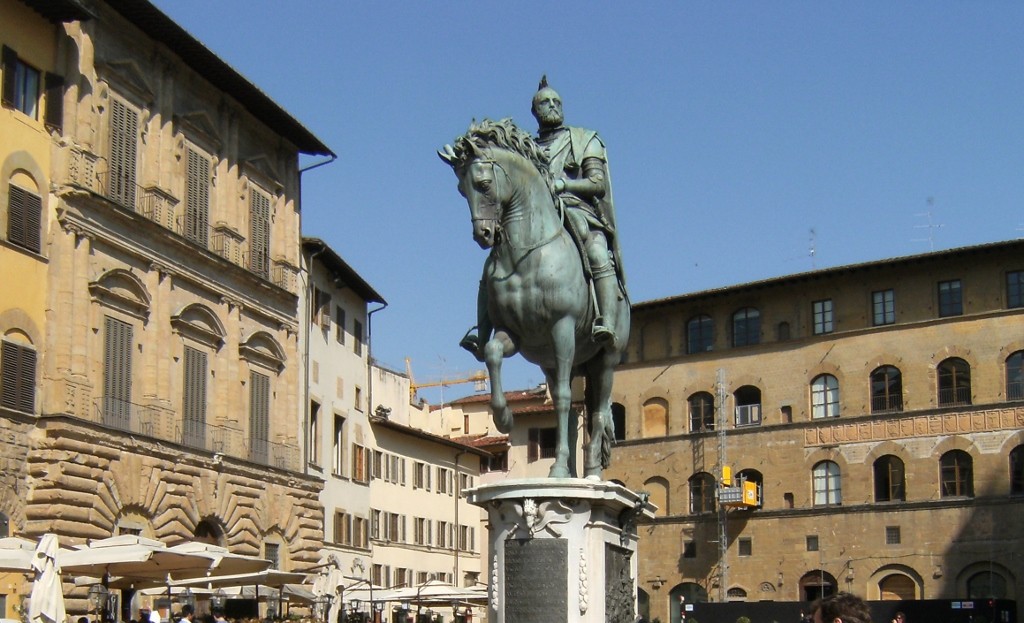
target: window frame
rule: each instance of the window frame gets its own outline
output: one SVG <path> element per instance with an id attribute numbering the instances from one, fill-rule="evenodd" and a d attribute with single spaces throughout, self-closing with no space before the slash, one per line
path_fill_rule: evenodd
<path id="1" fill-rule="evenodd" d="M 886 364 L 874 369 L 869 376 L 869 387 L 871 402 L 871 413 L 903 412 L 903 404 L 902 371 L 894 366 Z M 895 371 L 894 375 L 889 371 Z"/>
<path id="2" fill-rule="evenodd" d="M 716 501 L 715 497 L 716 485 L 714 477 L 706 472 L 701 472 L 693 475 L 688 481 L 689 489 L 688 501 L 690 514 L 696 515 L 716 512 Z"/>
<path id="3" fill-rule="evenodd" d="M 814 335 L 821 335 L 833 333 L 834 329 L 833 299 L 822 299 L 812 302 L 813 331 Z"/>
<path id="4" fill-rule="evenodd" d="M 714 400 L 714 396 L 708 392 L 696 392 L 687 399 L 687 409 L 691 433 L 712 431 L 715 431 L 716 418 Z M 699 406 L 694 403 L 698 400 L 700 401 Z M 697 406 L 699 412 L 695 412 L 695 406 Z"/>
<path id="5" fill-rule="evenodd" d="M 895 290 L 891 288 L 889 289 L 872 291 L 872 326 L 885 326 L 895 324 Z"/>
<path id="6" fill-rule="evenodd" d="M 972 391 L 971 368 L 970 363 L 959 357 L 950 357 L 940 362 L 936 367 L 936 386 L 937 392 L 936 399 L 938 407 L 945 407 L 968 406 L 972 404 Z"/>
<path id="7" fill-rule="evenodd" d="M 1017 270 L 1006 272 L 1006 304 L 1009 309 L 1024 307 L 1024 270 Z"/>
<path id="8" fill-rule="evenodd" d="M 714 342 L 714 322 L 712 317 L 706 314 L 700 314 L 689 319 L 686 326 L 687 330 L 686 351 L 687 354 L 696 354 L 712 351 Z"/>
<path id="9" fill-rule="evenodd" d="M 963 295 L 962 282 L 959 278 L 937 282 L 937 306 L 939 318 L 960 316 L 964 314 L 963 305 Z"/>
<path id="10" fill-rule="evenodd" d="M 1012 353 L 1006 358 L 1005 363 L 1006 399 L 1009 401 L 1015 401 L 1024 400 L 1024 351 L 1017 351 Z"/>
<path id="11" fill-rule="evenodd" d="M 816 420 L 838 418 L 840 414 L 839 383 L 837 378 L 833 375 L 827 373 L 816 376 L 811 382 L 811 420 Z"/>
<path id="12" fill-rule="evenodd" d="M 732 315 L 732 347 L 739 347 L 750 346 L 760 344 L 761 324 L 761 315 L 759 309 L 751 306 L 747 306 L 737 310 Z"/>
<path id="13" fill-rule="evenodd" d="M 812 469 L 813 495 L 813 503 L 814 507 L 835 506 L 840 506 L 842 502 L 841 469 L 836 462 L 829 460 L 823 460 L 814 465 Z"/>
<path id="14" fill-rule="evenodd" d="M 974 498 L 974 490 L 973 457 L 964 450 L 952 450 L 943 454 L 940 458 L 939 465 L 940 471 L 939 475 L 940 497 L 945 498 Z"/>
<path id="15" fill-rule="evenodd" d="M 904 462 L 896 455 L 887 454 L 880 457 L 873 462 L 872 469 L 874 492 L 874 501 L 878 503 L 901 502 L 906 501 L 906 470 Z"/>
<path id="16" fill-rule="evenodd" d="M 41 253 L 42 231 L 42 196 L 13 183 L 8 183 L 7 231 L 5 236 L 8 242 L 37 254 Z"/>
<path id="17" fill-rule="evenodd" d="M 36 377 L 38 362 L 38 353 L 32 346 L 0 338 L 0 407 L 25 413 L 34 413 L 36 400 Z"/>

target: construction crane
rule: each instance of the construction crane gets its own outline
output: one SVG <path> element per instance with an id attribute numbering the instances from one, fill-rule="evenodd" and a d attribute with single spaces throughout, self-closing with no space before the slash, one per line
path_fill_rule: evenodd
<path id="1" fill-rule="evenodd" d="M 410 402 L 414 403 L 416 399 L 417 390 L 421 388 L 443 386 L 448 386 L 469 383 L 474 383 L 477 391 L 482 391 L 486 388 L 486 384 L 488 379 L 486 371 L 482 370 L 478 370 L 470 373 L 466 376 L 462 376 L 455 378 L 446 378 L 436 381 L 421 383 L 417 383 L 414 379 L 411 367 L 411 362 L 410 358 L 405 358 L 406 370 L 407 375 L 410 381 Z"/>

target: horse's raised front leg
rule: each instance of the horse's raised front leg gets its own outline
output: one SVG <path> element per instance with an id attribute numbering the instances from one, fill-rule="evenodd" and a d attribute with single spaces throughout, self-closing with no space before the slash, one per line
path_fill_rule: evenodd
<path id="1" fill-rule="evenodd" d="M 548 385 L 557 419 L 557 440 L 555 461 L 548 475 L 553 478 L 567 478 L 573 476 L 569 468 L 570 452 L 576 449 L 569 446 L 569 415 L 571 408 L 571 376 L 575 347 L 574 323 L 572 317 L 565 317 L 556 322 L 552 332 L 553 343 L 555 354 L 555 368 L 545 369 Z"/>
<path id="2" fill-rule="evenodd" d="M 503 392 L 501 373 L 502 360 L 515 354 L 518 349 L 513 339 L 503 330 L 498 330 L 491 339 L 486 342 L 483 349 L 484 361 L 487 367 L 491 386 L 491 403 L 492 415 L 496 428 L 502 433 L 507 434 L 511 432 L 513 416 Z"/>

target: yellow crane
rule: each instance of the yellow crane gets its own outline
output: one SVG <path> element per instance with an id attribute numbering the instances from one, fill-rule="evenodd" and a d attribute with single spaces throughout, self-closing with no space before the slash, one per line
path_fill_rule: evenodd
<path id="1" fill-rule="evenodd" d="M 410 381 L 410 402 L 416 402 L 417 389 L 428 387 L 447 386 L 468 383 L 474 383 L 478 391 L 485 389 L 488 378 L 485 370 L 480 370 L 474 371 L 465 376 L 461 376 L 454 378 L 445 378 L 437 381 L 417 383 L 414 378 L 411 367 L 411 360 L 407 357 L 405 360 L 407 375 Z"/>

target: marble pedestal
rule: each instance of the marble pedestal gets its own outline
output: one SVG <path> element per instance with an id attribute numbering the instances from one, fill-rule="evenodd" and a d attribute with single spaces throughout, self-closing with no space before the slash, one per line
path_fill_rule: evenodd
<path id="1" fill-rule="evenodd" d="M 467 492 L 468 501 L 487 510 L 489 519 L 489 623 L 633 623 L 636 610 L 636 519 L 641 516 L 653 517 L 654 507 L 638 494 L 614 483 L 577 479 L 545 479 L 512 480 L 478 487 Z"/>

